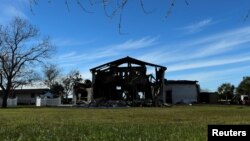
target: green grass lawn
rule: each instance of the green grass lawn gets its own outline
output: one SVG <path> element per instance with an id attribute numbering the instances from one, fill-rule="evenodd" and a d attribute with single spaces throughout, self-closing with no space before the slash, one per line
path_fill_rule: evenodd
<path id="1" fill-rule="evenodd" d="M 0 141 L 6 141 L 12 140 L 14 141 L 45 140 L 58 141 L 56 140 L 71 141 L 78 141 L 82 140 L 93 141 L 155 141 L 203 141 L 207 140 L 207 124 L 250 124 L 250 107 L 240 106 L 203 106 L 174 106 L 170 108 L 127 108 L 105 109 L 70 108 L 10 108 L 4 109 L 0 108 Z"/>

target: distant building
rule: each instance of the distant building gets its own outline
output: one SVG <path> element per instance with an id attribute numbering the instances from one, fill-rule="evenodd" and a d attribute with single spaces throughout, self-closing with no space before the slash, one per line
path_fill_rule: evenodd
<path id="1" fill-rule="evenodd" d="M 48 89 L 15 89 L 17 90 L 13 90 L 13 94 L 11 94 L 15 97 L 17 97 L 17 104 L 35 104 L 36 102 L 36 97 L 41 95 L 44 94 L 50 90 Z M 2 98 L 2 95 L 1 96 Z"/>
<path id="2" fill-rule="evenodd" d="M 219 102 L 218 103 L 219 98 L 218 93 L 214 92 L 200 92 L 199 101 L 200 103 L 213 104 L 218 104 Z"/>
<path id="3" fill-rule="evenodd" d="M 176 104 L 181 103 L 187 103 L 185 104 L 193 103 L 198 101 L 199 90 L 199 86 L 197 83 L 198 81 L 180 80 L 169 80 L 165 81 L 165 87 L 166 99 L 166 103 Z"/>

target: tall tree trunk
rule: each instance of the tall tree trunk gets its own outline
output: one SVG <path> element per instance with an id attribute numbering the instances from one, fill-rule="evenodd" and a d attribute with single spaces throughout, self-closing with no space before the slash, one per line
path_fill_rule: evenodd
<path id="1" fill-rule="evenodd" d="M 7 108 L 7 104 L 8 94 L 9 93 L 7 89 L 6 91 L 3 91 L 3 95 L 2 108 Z"/>
<path id="2" fill-rule="evenodd" d="M 5 90 L 3 90 L 3 95 L 2 108 L 7 108 L 7 100 L 10 94 L 11 90 L 11 84 L 9 80 L 9 84 L 8 82 L 7 86 Z"/>

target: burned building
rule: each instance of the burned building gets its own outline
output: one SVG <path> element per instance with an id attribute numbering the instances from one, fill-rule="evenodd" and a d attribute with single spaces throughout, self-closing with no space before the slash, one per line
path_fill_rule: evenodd
<path id="1" fill-rule="evenodd" d="M 91 69 L 90 70 L 92 74 L 93 98 L 96 99 L 104 99 L 109 101 L 116 100 L 121 100 L 134 105 L 139 103 L 143 104 L 151 102 L 151 105 L 157 104 L 165 102 L 165 95 L 163 91 L 164 89 L 164 76 L 166 67 L 142 61 L 129 57 L 125 57 L 99 66 Z M 155 71 L 155 74 L 147 74 L 147 67 L 153 67 Z"/>
<path id="2" fill-rule="evenodd" d="M 77 104 L 86 103 L 90 103 L 92 99 L 92 83 L 91 81 L 87 79 L 87 80 L 84 81 L 84 83 L 78 82 L 75 83 L 73 87 L 73 103 Z"/>

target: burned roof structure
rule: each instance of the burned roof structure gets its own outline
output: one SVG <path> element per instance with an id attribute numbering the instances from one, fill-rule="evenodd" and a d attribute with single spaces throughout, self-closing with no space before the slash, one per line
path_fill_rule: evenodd
<path id="1" fill-rule="evenodd" d="M 121 100 L 129 103 L 128 105 L 132 104 L 132 106 L 136 106 L 139 102 L 141 106 L 147 102 L 152 105 L 160 101 L 165 102 L 160 100 L 160 99 L 164 100 L 163 96 L 164 78 L 164 73 L 167 68 L 163 66 L 158 65 L 142 61 L 129 57 L 125 57 L 99 66 L 91 69 L 90 70 L 92 74 L 93 96 L 94 99 L 99 99 L 101 98 L 107 100 Z M 147 74 L 147 67 L 155 67 L 155 75 Z"/>

